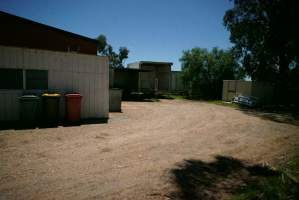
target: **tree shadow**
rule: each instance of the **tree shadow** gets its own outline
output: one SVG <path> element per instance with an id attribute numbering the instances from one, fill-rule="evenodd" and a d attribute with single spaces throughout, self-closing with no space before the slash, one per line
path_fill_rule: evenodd
<path id="1" fill-rule="evenodd" d="M 135 102 L 159 102 L 160 100 L 159 99 L 151 98 L 142 98 L 144 99 L 140 98 L 135 98 L 137 99 L 125 99 L 122 101 Z"/>
<path id="2" fill-rule="evenodd" d="M 262 177 L 268 177 L 279 176 L 279 172 L 273 170 L 268 167 L 259 165 L 250 165 L 237 159 L 231 157 L 221 156 L 215 156 L 215 161 L 209 162 L 205 162 L 198 160 L 185 160 L 177 165 L 175 168 L 170 170 L 170 179 L 175 188 L 175 190 L 168 195 L 171 199 L 188 200 L 202 199 L 207 200 L 222 199 L 226 195 L 236 194 L 246 186 L 256 181 Z"/>
<path id="3" fill-rule="evenodd" d="M 299 126 L 299 116 L 298 111 L 278 111 L 274 109 L 273 110 L 269 109 L 261 109 L 257 108 L 257 109 L 245 107 L 240 107 L 237 109 L 248 115 L 258 117 L 265 120 L 268 120 L 280 123 L 284 123 L 293 125 L 298 126 Z"/>
<path id="4" fill-rule="evenodd" d="M 147 93 L 139 92 L 133 92 L 131 93 L 127 93 L 123 94 L 122 100 L 125 101 L 145 102 L 158 102 L 162 99 L 163 99 L 171 100 L 176 99 L 172 97 L 170 93 L 165 93 L 161 92 L 157 93 L 151 92 Z"/>
<path id="5" fill-rule="evenodd" d="M 159 100 L 154 94 L 150 93 L 149 94 L 143 93 L 130 93 L 128 94 L 124 94 L 122 98 L 123 101 L 141 102 L 159 102 Z"/>

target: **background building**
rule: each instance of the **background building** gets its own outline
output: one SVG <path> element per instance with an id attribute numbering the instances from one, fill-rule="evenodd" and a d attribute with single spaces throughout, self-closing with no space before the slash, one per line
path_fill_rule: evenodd
<path id="1" fill-rule="evenodd" d="M 144 70 L 139 73 L 138 87 L 140 91 L 169 91 L 170 89 L 171 69 L 172 63 L 170 62 L 165 62 L 143 61 L 138 61 L 140 62 L 136 62 L 128 64 L 127 68 L 131 69 L 135 69 Z"/>

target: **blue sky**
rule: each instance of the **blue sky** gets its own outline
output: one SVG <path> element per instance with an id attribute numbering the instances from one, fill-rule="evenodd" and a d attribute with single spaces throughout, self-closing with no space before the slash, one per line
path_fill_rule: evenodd
<path id="1" fill-rule="evenodd" d="M 211 48 L 216 46 L 222 48 L 227 48 L 231 46 L 229 39 L 229 33 L 223 25 L 222 19 L 226 10 L 232 7 L 232 3 L 228 0 L 0 0 L 0 10 L 23 17 L 42 23 L 69 31 L 89 37 L 95 38 L 100 34 L 106 35 L 108 41 L 117 52 L 120 46 L 126 46 L 130 51 L 129 58 L 126 63 L 142 60 L 169 61 L 174 63 L 173 70 L 180 70 L 180 64 L 179 60 L 183 50 L 190 49 L 194 47 Z"/>

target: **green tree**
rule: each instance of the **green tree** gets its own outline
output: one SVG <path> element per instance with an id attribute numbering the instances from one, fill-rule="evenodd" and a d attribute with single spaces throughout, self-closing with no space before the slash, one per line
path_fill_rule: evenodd
<path id="1" fill-rule="evenodd" d="M 231 51 L 232 50 L 222 50 L 217 48 L 213 48 L 210 52 L 206 49 L 200 48 L 193 48 L 193 49 L 184 51 L 180 61 L 182 64 L 182 78 L 185 85 L 190 87 L 193 95 L 199 96 L 201 98 L 213 98 L 220 99 L 222 94 L 222 85 L 224 79 L 239 79 L 245 77 L 241 67 L 239 65 L 235 60 Z"/>
<path id="2" fill-rule="evenodd" d="M 128 58 L 129 50 L 125 47 L 120 47 L 119 50 L 118 58 L 119 60 L 119 67 L 124 67 L 123 65 L 123 61 Z"/>
<path id="3" fill-rule="evenodd" d="M 120 68 L 124 67 L 123 63 L 125 59 L 129 58 L 128 57 L 129 51 L 126 47 L 121 47 L 119 48 L 119 52 L 118 54 L 114 52 L 113 47 L 109 44 L 107 42 L 106 36 L 104 35 L 99 35 L 97 38 L 98 43 L 97 48 L 99 55 L 109 56 L 109 66 L 115 68 Z"/>
<path id="4" fill-rule="evenodd" d="M 234 42 L 234 51 L 236 56 L 242 63 L 248 75 L 250 75 L 253 80 L 274 82 L 278 88 L 285 90 L 289 83 L 288 82 L 292 68 L 298 67 L 299 49 L 299 33 L 298 24 L 299 14 L 298 16 L 299 5 L 298 1 L 294 0 L 234 0 L 234 7 L 226 12 L 224 18 L 224 24 L 230 32 L 230 39 L 233 44 Z"/>
<path id="5" fill-rule="evenodd" d="M 106 36 L 101 34 L 101 36 L 100 34 L 97 38 L 98 43 L 97 48 L 99 54 L 105 54 L 105 50 L 107 49 L 107 44 L 108 46 Z"/>

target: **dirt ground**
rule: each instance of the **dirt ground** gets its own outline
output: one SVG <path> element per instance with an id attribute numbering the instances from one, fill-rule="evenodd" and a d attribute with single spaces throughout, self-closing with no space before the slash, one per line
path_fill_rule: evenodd
<path id="1" fill-rule="evenodd" d="M 297 148 L 299 144 L 299 126 L 278 122 L 232 108 L 194 101 L 176 100 L 162 100 L 158 102 L 122 102 L 123 113 L 111 113 L 109 123 L 105 124 L 92 124 L 79 126 L 23 130 L 0 130 L 0 199 L 172 199 L 170 193 L 177 187 L 171 178 L 171 172 L 181 163 L 187 160 L 198 160 L 202 162 L 210 162 L 215 160 L 215 156 L 227 156 L 253 163 L 272 162 L 278 159 L 283 159 L 286 153 Z"/>

